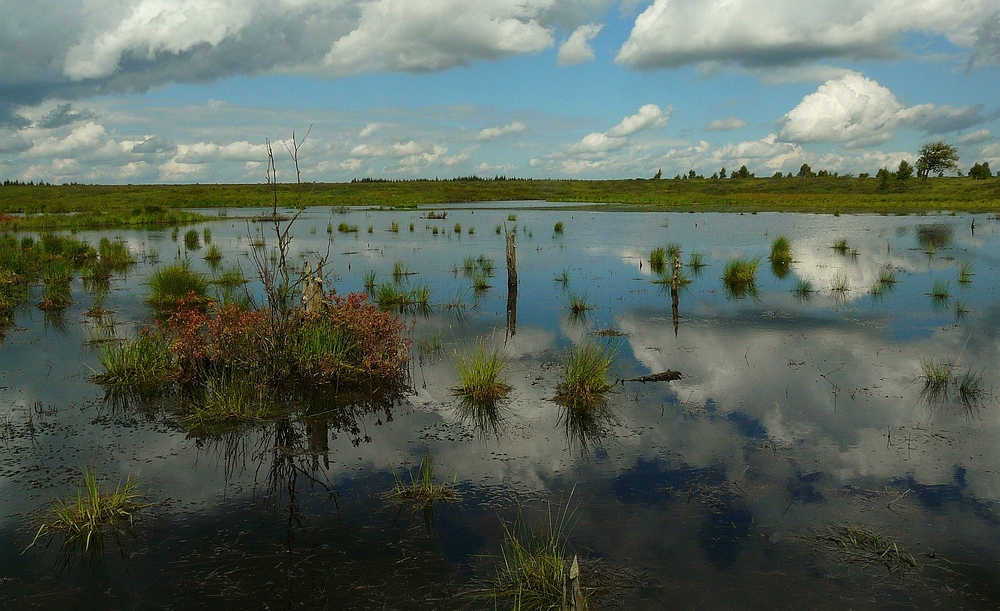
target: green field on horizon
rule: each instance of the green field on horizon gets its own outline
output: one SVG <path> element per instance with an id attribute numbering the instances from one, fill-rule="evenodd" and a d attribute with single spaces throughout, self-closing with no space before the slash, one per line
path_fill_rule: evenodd
<path id="1" fill-rule="evenodd" d="M 279 207 L 314 206 L 357 206 L 403 208 L 447 203 L 533 200 L 591 205 L 612 204 L 629 210 L 741 212 L 866 213 L 900 214 L 949 211 L 964 212 L 1000 212 L 1000 179 L 940 178 L 889 181 L 887 185 L 874 178 L 833 177 L 822 178 L 615 180 L 503 180 L 379 181 L 343 183 L 304 183 L 299 191 L 294 184 L 280 184 L 277 195 Z M 34 219 L 30 222 L 9 218 L 0 220 L 0 228 L 13 229 L 46 226 L 101 226 L 185 223 L 185 216 L 176 209 L 267 207 L 271 202 L 267 184 L 190 184 L 186 185 L 7 185 L 0 188 L 0 214 L 83 213 L 82 217 L 66 223 Z"/>

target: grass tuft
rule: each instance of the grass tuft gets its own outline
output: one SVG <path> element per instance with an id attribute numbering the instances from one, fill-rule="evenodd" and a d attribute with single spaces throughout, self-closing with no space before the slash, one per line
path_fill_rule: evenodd
<path id="1" fill-rule="evenodd" d="M 210 281 L 202 274 L 191 270 L 189 262 L 186 260 L 181 263 L 167 266 L 155 270 L 153 276 L 146 282 L 150 290 L 150 294 L 145 301 L 155 308 L 168 308 L 176 306 L 181 300 L 196 301 L 205 301 Z"/>
<path id="2" fill-rule="evenodd" d="M 739 298 L 756 295 L 756 275 L 759 264 L 759 258 L 750 259 L 742 257 L 727 260 L 722 278 L 727 294 L 735 298 Z"/>
<path id="3" fill-rule="evenodd" d="M 579 345 L 572 347 L 565 358 L 564 365 L 564 378 L 557 388 L 556 400 L 572 407 L 583 408 L 596 403 L 612 388 L 608 380 L 608 375 L 617 351 L 612 345 L 587 341 Z"/>
<path id="4" fill-rule="evenodd" d="M 143 507 L 138 501 L 138 496 L 129 476 L 124 483 L 119 483 L 112 492 L 103 492 L 95 470 L 84 468 L 83 473 L 83 487 L 77 489 L 76 500 L 58 498 L 53 502 L 51 519 L 40 526 L 32 546 L 46 530 L 65 533 L 65 545 L 80 545 L 86 552 L 100 543 L 105 528 L 123 528 L 130 530 L 134 522 L 134 514 Z"/>
<path id="5" fill-rule="evenodd" d="M 459 384 L 452 389 L 455 394 L 467 397 L 477 402 L 493 402 L 506 396 L 511 391 L 511 386 L 507 384 L 507 375 L 508 361 L 501 348 L 495 347 L 488 349 L 482 341 L 471 354 L 459 355 L 455 361 L 455 366 L 460 380 Z"/>
<path id="6" fill-rule="evenodd" d="M 393 476 L 395 481 L 394 488 L 389 494 L 390 497 L 403 501 L 410 502 L 422 507 L 426 507 L 436 502 L 453 500 L 458 497 L 454 484 L 442 483 L 435 480 L 433 459 L 425 453 L 416 469 L 407 469 L 408 482 L 393 469 Z"/>

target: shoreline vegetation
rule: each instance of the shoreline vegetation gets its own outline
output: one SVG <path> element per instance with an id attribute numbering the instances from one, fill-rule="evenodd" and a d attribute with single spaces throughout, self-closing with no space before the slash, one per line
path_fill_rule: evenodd
<path id="1" fill-rule="evenodd" d="M 976 180 L 966 177 L 941 177 L 924 180 L 894 180 L 887 183 L 874 178 L 839 177 L 785 178 L 743 179 L 589 180 L 477 179 L 388 181 L 366 180 L 347 183 L 302 183 L 300 193 L 294 183 L 274 185 L 280 198 L 306 206 L 365 207 L 412 209 L 420 205 L 471 202 L 543 201 L 577 203 L 582 208 L 614 206 L 614 210 L 701 212 L 768 212 L 905 214 L 927 212 L 995 212 L 1000 210 L 1000 179 Z M 14 184 L 0 186 L 0 230 L 35 230 L 170 225 L 201 221 L 208 218 L 191 210 L 270 206 L 273 194 L 265 184 L 163 185 L 33 185 Z"/>

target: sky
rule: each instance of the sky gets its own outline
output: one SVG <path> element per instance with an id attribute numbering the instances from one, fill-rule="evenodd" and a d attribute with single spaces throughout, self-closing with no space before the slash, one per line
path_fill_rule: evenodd
<path id="1" fill-rule="evenodd" d="M 295 180 L 286 149 L 293 133 L 302 142 L 299 157 L 303 181 L 333 182 L 364 178 L 404 179 L 466 176 L 591 179 L 672 176 L 693 170 L 706 176 L 745 165 L 759 177 L 798 171 L 801 165 L 854 175 L 915 160 L 920 145 L 941 139 L 958 147 L 962 171 L 983 160 L 1000 170 L 1000 0 L 400 0 L 0 0 L 0 180 L 118 184 L 264 182 L 267 141 L 275 147 L 279 181 Z"/>

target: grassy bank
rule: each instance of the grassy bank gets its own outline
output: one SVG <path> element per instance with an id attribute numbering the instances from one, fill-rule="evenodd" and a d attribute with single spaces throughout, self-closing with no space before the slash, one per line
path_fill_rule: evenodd
<path id="1" fill-rule="evenodd" d="M 927 180 L 891 181 L 886 189 L 874 178 L 829 177 L 733 180 L 617 180 L 607 181 L 551 180 L 473 180 L 335 183 L 310 183 L 302 185 L 301 202 L 308 206 L 380 206 L 401 208 L 452 202 L 536 200 L 599 204 L 612 203 L 638 210 L 709 211 L 753 212 L 757 211 L 911 213 L 942 210 L 992 212 L 1000 210 L 1000 179 L 934 178 Z M 0 214 L 104 211 L 93 221 L 108 226 L 135 220 L 147 213 L 174 214 L 177 208 L 235 208 L 270 205 L 266 185 L 180 185 L 110 186 L 88 185 L 37 186 L 0 186 Z M 298 202 L 294 185 L 279 185 L 279 201 Z"/>

